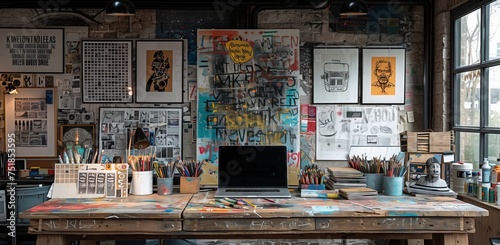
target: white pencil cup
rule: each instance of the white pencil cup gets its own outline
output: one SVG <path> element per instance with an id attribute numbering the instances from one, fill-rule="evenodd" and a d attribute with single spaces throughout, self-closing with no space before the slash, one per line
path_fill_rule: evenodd
<path id="1" fill-rule="evenodd" d="M 131 190 L 131 194 L 134 195 L 147 195 L 152 194 L 153 180 L 153 172 L 151 171 L 133 171 L 132 173 Z"/>

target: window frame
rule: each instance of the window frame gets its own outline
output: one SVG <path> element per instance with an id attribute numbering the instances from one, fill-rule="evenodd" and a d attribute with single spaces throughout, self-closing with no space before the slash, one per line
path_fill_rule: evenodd
<path id="1" fill-rule="evenodd" d="M 489 93 L 488 68 L 494 67 L 500 65 L 500 56 L 487 61 L 490 46 L 488 42 L 490 21 L 488 17 L 490 15 L 488 5 L 496 1 L 493 0 L 483 0 L 476 2 L 470 1 L 451 11 L 450 18 L 451 45 L 450 64 L 452 91 L 451 102 L 453 106 L 453 116 L 451 122 L 452 129 L 455 131 L 456 138 L 455 143 L 456 144 L 455 157 L 456 161 L 472 160 L 481 163 L 483 158 L 488 157 L 488 135 L 495 134 L 500 135 L 500 127 L 494 127 L 488 126 L 489 101 L 490 101 Z M 480 87 L 479 91 L 480 95 L 479 106 L 480 111 L 479 120 L 479 126 L 468 126 L 458 125 L 460 113 L 460 74 L 466 72 L 473 71 L 480 70 Z M 461 44 L 459 24 L 455 24 L 457 20 L 479 9 L 480 9 L 480 47 L 479 62 L 475 64 L 466 65 L 458 67 L 460 60 L 460 52 Z M 479 159 L 460 159 L 460 133 L 479 133 Z"/>

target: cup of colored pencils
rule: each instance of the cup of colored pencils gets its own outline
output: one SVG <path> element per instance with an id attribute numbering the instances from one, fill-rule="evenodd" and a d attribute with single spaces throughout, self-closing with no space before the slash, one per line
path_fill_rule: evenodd
<path id="1" fill-rule="evenodd" d="M 191 194 L 198 193 L 200 185 L 200 176 L 204 173 L 202 168 L 206 161 L 200 161 L 198 162 L 190 160 L 183 161 L 179 160 L 175 162 L 175 166 L 180 175 L 180 193 L 187 194 Z"/>
<path id="2" fill-rule="evenodd" d="M 300 176 L 299 181 L 301 189 L 309 189 L 324 190 L 325 186 L 324 182 L 327 177 L 327 176 L 324 171 L 314 164 L 310 164 L 305 166 L 300 170 Z"/>
<path id="3" fill-rule="evenodd" d="M 156 160 L 153 164 L 154 169 L 157 176 L 157 191 L 158 195 L 169 195 L 173 193 L 173 180 L 175 168 L 175 164 L 173 163 L 161 163 L 157 161 Z"/>

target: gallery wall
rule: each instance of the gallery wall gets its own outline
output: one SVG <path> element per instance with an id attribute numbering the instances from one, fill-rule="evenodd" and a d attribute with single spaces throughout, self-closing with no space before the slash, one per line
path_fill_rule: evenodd
<path id="1" fill-rule="evenodd" d="M 313 48 L 320 46 L 349 47 L 365 48 L 375 46 L 385 47 L 394 46 L 405 48 L 405 80 L 406 86 L 403 104 L 394 105 L 395 123 L 398 131 L 423 131 L 424 96 L 424 6 L 399 5 L 401 6 L 382 6 L 373 14 L 374 18 L 367 31 L 336 30 L 336 18 L 331 16 L 332 10 L 328 8 L 320 10 L 304 9 L 268 9 L 258 12 L 256 27 L 260 29 L 298 29 L 300 33 L 300 70 L 298 91 L 302 108 L 314 108 L 313 99 Z M 107 16 L 99 10 L 79 10 L 85 12 L 85 18 L 74 18 L 63 12 L 48 15 L 42 11 L 30 9 L 0 9 L 0 18 L 3 26 L 19 27 L 35 25 L 64 27 L 67 35 L 72 34 L 66 40 L 84 38 L 101 39 L 105 38 L 132 39 L 153 39 L 158 38 L 187 39 L 188 74 L 195 66 L 196 28 L 236 28 L 228 18 L 223 19 L 214 11 L 206 10 L 200 11 L 201 18 L 194 22 L 195 11 L 163 10 L 141 10 L 133 17 L 115 17 Z M 186 80 L 184 91 L 184 103 L 180 105 L 183 109 L 183 148 L 183 157 L 188 158 L 195 158 L 199 150 L 196 145 L 195 127 L 196 129 L 197 101 L 189 97 L 189 85 Z M 302 163 L 315 162 L 321 164 L 343 164 L 342 161 L 328 160 L 316 161 L 316 130 L 312 127 L 300 132 L 300 154 Z M 82 111 L 92 114 L 94 123 L 99 123 L 99 108 L 104 106 L 129 107 L 146 107 L 155 105 L 129 103 L 131 104 L 74 104 L 67 109 L 59 109 L 59 125 L 69 122 L 64 120 L 70 114 Z M 80 76 L 77 72 L 69 74 L 54 74 L 54 87 L 69 85 L 68 93 L 76 92 L 69 84 Z M 364 106 L 359 104 L 336 105 L 340 107 Z M 29 162 L 37 166 L 42 162 L 38 159 Z M 307 112 L 301 112 L 301 116 L 307 116 Z M 51 159 L 42 159 L 50 163 Z M 369 105 L 374 108 L 380 105 Z M 76 120 L 70 123 L 81 123 Z M 308 121 L 316 121 L 310 117 Z M 2 143 L 5 137 L 2 133 Z"/>

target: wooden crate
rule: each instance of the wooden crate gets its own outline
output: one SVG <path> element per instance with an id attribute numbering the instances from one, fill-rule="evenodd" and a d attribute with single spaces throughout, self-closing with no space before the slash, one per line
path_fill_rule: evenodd
<path id="1" fill-rule="evenodd" d="M 400 134 L 400 139 L 401 151 L 408 152 L 420 152 L 424 153 L 431 152 L 441 152 L 454 151 L 454 136 L 453 131 L 441 132 L 408 132 L 406 131 Z"/>

